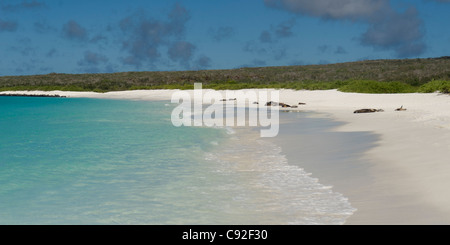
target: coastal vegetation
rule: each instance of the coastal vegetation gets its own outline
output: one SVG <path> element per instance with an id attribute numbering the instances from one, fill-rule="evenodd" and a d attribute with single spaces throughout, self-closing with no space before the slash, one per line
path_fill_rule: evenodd
<path id="1" fill-rule="evenodd" d="M 204 88 L 220 90 L 228 89 L 233 90 L 239 89 L 260 88 L 320 90 L 335 89 L 345 92 L 372 93 L 406 93 L 417 92 L 428 93 L 437 91 L 445 93 L 450 93 L 450 57 L 439 57 L 441 58 L 385 60 L 373 60 L 321 65 L 288 66 L 276 67 L 243 68 L 224 70 L 178 71 L 128 72 L 100 74 L 65 74 L 53 73 L 42 75 L 20 76 L 0 76 L 0 91 L 38 90 L 47 91 L 55 90 L 70 91 L 90 91 L 101 92 L 146 89 L 193 89 L 195 83 L 202 83 Z"/>

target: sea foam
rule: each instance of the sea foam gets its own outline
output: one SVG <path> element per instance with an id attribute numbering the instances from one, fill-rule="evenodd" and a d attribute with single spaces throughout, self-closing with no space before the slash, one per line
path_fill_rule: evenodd
<path id="1" fill-rule="evenodd" d="M 245 133 L 241 130 L 215 151 L 206 154 L 205 159 L 215 166 L 214 170 L 216 175 L 220 175 L 229 182 L 220 187 L 220 191 L 229 195 L 232 199 L 228 212 L 232 213 L 234 217 L 244 217 L 248 220 L 239 220 L 245 224 L 249 223 L 268 224 L 343 224 L 347 218 L 353 214 L 356 210 L 342 194 L 333 191 L 332 187 L 322 185 L 317 178 L 313 178 L 310 173 L 305 172 L 302 168 L 289 164 L 280 147 L 270 142 L 255 137 L 254 133 Z"/>

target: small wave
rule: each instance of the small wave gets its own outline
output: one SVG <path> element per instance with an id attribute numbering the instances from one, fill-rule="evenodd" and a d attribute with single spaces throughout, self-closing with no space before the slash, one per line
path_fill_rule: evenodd
<path id="1" fill-rule="evenodd" d="M 230 135 L 236 134 L 236 132 L 233 128 L 229 127 L 225 127 L 227 134 Z"/>

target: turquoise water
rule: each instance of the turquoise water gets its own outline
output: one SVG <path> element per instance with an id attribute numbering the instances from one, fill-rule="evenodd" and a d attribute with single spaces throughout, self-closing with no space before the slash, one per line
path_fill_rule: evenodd
<path id="1" fill-rule="evenodd" d="M 225 133 L 218 130 L 194 128 L 176 128 L 172 126 L 169 116 L 172 108 L 166 106 L 162 103 L 83 99 L 27 98 L 0 98 L 0 223 L 8 224 L 25 223 L 153 223 L 165 222 L 177 203 L 165 203 L 163 189 L 169 188 L 168 181 L 173 186 L 195 172 L 200 153 L 210 146 L 210 141 Z"/>
<path id="2" fill-rule="evenodd" d="M 245 134 L 233 134 L 223 129 L 172 126 L 170 115 L 175 105 L 165 102 L 156 102 L 61 98 L 0 97 L 0 224 L 327 224 L 342 223 L 354 210 L 343 196 L 332 192 L 329 187 L 323 186 L 298 167 L 290 166 L 277 146 Z"/>

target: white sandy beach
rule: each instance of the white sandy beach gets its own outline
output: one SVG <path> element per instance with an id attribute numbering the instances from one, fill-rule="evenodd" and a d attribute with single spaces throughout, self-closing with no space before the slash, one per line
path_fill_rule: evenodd
<path id="1" fill-rule="evenodd" d="M 376 133 L 380 138 L 375 147 L 364 153 L 364 159 L 371 163 L 368 167 L 368 176 L 357 178 L 344 179 L 330 184 L 338 191 L 348 197 L 350 202 L 358 211 L 347 220 L 347 224 L 450 224 L 450 163 L 449 159 L 450 145 L 450 96 L 436 93 L 430 94 L 367 94 L 343 93 L 335 90 L 319 91 L 306 91 L 280 90 L 280 101 L 292 105 L 304 102 L 298 109 L 321 113 L 345 124 L 334 130 L 344 132 L 366 131 Z M 141 90 L 107 93 L 54 91 L 50 92 L 30 91 L 1 92 L 5 94 L 43 94 L 76 97 L 141 100 L 170 100 L 174 90 L 157 90 L 151 91 Z M 368 108 L 384 109 L 384 112 L 354 114 L 353 110 Z M 406 111 L 395 111 L 395 109 L 403 105 Z M 319 170 L 305 170 L 320 175 Z M 352 166 L 346 166 L 351 176 Z"/>

